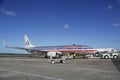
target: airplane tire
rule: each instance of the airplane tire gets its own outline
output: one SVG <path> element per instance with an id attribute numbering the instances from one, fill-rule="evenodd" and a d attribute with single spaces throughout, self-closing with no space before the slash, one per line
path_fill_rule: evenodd
<path id="1" fill-rule="evenodd" d="M 51 60 L 51 64 L 55 64 L 55 61 L 53 60 Z"/>
<path id="2" fill-rule="evenodd" d="M 118 57 L 119 56 L 115 55 L 114 54 L 113 59 L 118 59 Z"/>
<path id="3" fill-rule="evenodd" d="M 64 64 L 65 62 L 63 59 L 62 63 Z"/>
<path id="4" fill-rule="evenodd" d="M 62 60 L 60 60 L 60 63 L 62 63 Z"/>
<path id="5" fill-rule="evenodd" d="M 106 55 L 105 54 L 104 59 L 109 59 L 109 57 L 110 56 Z"/>
<path id="6" fill-rule="evenodd" d="M 60 60 L 60 63 L 65 63 L 65 60 Z"/>

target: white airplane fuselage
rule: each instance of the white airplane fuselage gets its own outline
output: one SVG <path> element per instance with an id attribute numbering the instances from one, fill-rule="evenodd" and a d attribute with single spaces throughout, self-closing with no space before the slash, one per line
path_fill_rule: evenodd
<path id="1" fill-rule="evenodd" d="M 83 53 L 95 53 L 98 51 L 96 49 L 92 49 L 91 47 L 83 45 L 70 45 L 56 46 L 40 46 L 36 47 L 38 46 L 33 46 L 26 35 L 25 35 L 24 39 L 25 37 L 25 48 L 19 47 L 10 47 L 6 45 L 5 46 L 5 47 L 10 48 L 18 49 L 25 50 L 31 53 L 38 53 L 43 52 L 48 53 L 45 55 L 50 56 L 54 56 L 55 58 L 56 54 L 62 54 L 63 52 L 76 53 L 74 52 Z"/>

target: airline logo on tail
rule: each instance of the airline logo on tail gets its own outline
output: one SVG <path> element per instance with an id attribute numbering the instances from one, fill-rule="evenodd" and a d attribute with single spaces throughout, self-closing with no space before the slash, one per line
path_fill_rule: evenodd
<path id="1" fill-rule="evenodd" d="M 26 34 L 25 36 L 25 45 L 26 49 L 28 47 L 34 47 L 30 42 Z"/>
<path id="2" fill-rule="evenodd" d="M 28 41 L 26 41 L 25 45 L 26 43 L 26 46 L 29 46 L 30 45 Z"/>

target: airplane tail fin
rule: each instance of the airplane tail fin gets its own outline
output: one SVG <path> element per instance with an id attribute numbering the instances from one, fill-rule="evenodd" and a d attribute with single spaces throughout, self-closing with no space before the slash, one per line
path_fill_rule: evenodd
<path id="1" fill-rule="evenodd" d="M 26 48 L 30 47 L 34 47 L 33 46 L 29 40 L 27 36 L 27 35 L 24 36 L 25 40 L 25 46 Z"/>

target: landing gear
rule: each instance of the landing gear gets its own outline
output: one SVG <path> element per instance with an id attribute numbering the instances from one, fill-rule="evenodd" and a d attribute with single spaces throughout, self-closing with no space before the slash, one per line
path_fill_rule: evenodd
<path id="1" fill-rule="evenodd" d="M 109 59 L 109 57 L 110 56 L 106 55 L 105 54 L 104 59 Z"/>
<path id="2" fill-rule="evenodd" d="M 45 58 L 48 58 L 47 53 L 45 53 Z"/>

